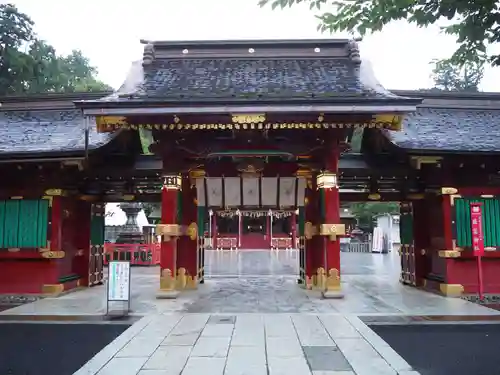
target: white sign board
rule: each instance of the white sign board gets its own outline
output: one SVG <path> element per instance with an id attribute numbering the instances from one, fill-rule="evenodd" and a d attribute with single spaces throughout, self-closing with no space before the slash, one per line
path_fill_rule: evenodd
<path id="1" fill-rule="evenodd" d="M 108 280 L 108 301 L 129 301 L 130 297 L 130 262 L 126 261 L 110 261 L 108 267 L 109 271 Z"/>

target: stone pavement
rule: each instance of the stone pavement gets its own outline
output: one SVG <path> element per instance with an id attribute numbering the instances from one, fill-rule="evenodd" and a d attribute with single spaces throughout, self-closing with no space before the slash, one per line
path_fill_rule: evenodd
<path id="1" fill-rule="evenodd" d="M 298 260 L 296 251 L 243 251 L 207 252 L 206 261 L 207 281 L 195 291 L 182 292 L 177 300 L 156 300 L 155 295 L 159 282 L 159 270 L 154 268 L 134 268 L 132 275 L 132 314 L 144 316 L 84 366 L 76 375 L 131 375 L 212 374 L 362 375 L 417 375 L 395 351 L 358 318 L 365 316 L 443 315 L 498 315 L 500 312 L 459 299 L 447 298 L 399 284 L 399 257 L 395 254 L 342 253 L 342 287 L 346 297 L 341 300 L 323 300 L 317 292 L 300 289 L 296 284 Z M 103 315 L 105 287 L 96 287 L 57 298 L 49 298 L 1 312 L 0 314 L 43 315 Z"/>
<path id="2" fill-rule="evenodd" d="M 357 317 L 350 315 L 320 314 L 238 314 L 234 315 L 212 314 L 168 314 L 143 318 L 102 351 L 75 374 L 119 375 L 267 375 L 418 375 L 400 356 Z"/>

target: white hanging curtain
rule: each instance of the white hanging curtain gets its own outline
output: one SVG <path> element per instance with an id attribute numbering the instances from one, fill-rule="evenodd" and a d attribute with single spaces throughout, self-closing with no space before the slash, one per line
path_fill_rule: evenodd
<path id="1" fill-rule="evenodd" d="M 279 205 L 281 207 L 294 207 L 296 202 L 296 177 L 284 177 L 280 178 Z"/>
<path id="2" fill-rule="evenodd" d="M 208 199 L 207 205 L 211 207 L 222 207 L 223 202 L 222 182 L 222 178 L 214 177 L 206 177 L 207 195 L 207 201 Z"/>
<path id="3" fill-rule="evenodd" d="M 237 207 L 241 205 L 241 185 L 240 187 L 241 179 L 238 177 L 226 177 L 224 180 L 225 207 L 229 208 L 233 207 Z"/>

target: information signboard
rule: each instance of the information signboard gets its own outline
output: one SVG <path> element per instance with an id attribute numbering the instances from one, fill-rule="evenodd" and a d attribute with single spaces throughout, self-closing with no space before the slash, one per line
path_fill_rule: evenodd
<path id="1" fill-rule="evenodd" d="M 478 202 L 470 203 L 471 227 L 471 231 L 472 247 L 473 253 L 476 257 L 477 261 L 478 279 L 478 286 L 479 296 L 480 300 L 483 300 L 483 287 L 482 264 L 482 257 L 484 254 L 484 237 L 482 221 L 482 203 Z"/>
<path id="2" fill-rule="evenodd" d="M 472 244 L 473 252 L 475 256 L 480 256 L 484 254 L 484 240 L 482 220 L 482 203 L 470 203 L 471 213 L 471 222 L 472 240 Z"/>
<path id="3" fill-rule="evenodd" d="M 110 261 L 108 265 L 108 277 L 106 298 L 107 302 L 107 314 L 109 311 L 109 302 L 116 301 L 121 301 L 128 302 L 128 311 L 130 308 L 130 298 L 131 270 L 129 261 Z"/>

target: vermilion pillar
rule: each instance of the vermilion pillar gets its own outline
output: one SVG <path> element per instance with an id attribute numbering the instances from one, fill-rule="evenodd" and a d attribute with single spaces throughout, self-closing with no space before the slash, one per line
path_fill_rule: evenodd
<path id="1" fill-rule="evenodd" d="M 177 238 L 176 234 L 177 218 L 177 211 L 178 193 L 180 189 L 180 178 L 177 176 L 165 176 L 164 184 L 162 190 L 161 214 L 162 236 L 160 260 L 160 289 L 159 298 L 171 298 L 176 296 L 175 290 L 176 288 L 176 264 Z"/>
<path id="2" fill-rule="evenodd" d="M 297 247 L 297 224 L 296 226 L 297 220 L 297 216 L 295 211 L 294 211 L 291 216 L 291 225 L 292 243 L 291 248 L 294 249 Z"/>
<path id="3" fill-rule="evenodd" d="M 185 280 L 182 280 L 183 287 L 190 289 L 196 288 L 198 271 L 197 260 L 197 240 L 196 235 L 193 239 L 194 233 L 194 228 L 197 227 L 197 208 L 195 200 L 196 198 L 196 190 L 187 176 L 182 178 L 182 184 L 181 197 L 180 201 L 182 206 L 176 210 L 180 213 L 180 223 L 186 233 L 178 238 L 177 243 L 177 271 L 185 275 Z"/>
<path id="4" fill-rule="evenodd" d="M 340 241 L 339 234 L 343 235 L 345 231 L 340 223 L 340 207 L 339 190 L 337 182 L 339 153 L 338 148 L 332 145 L 329 149 L 325 163 L 326 170 L 322 175 L 318 176 L 318 187 L 323 195 L 324 213 L 324 224 L 320 231 L 321 233 L 324 246 L 324 258 L 323 262 L 326 275 L 326 280 L 323 293 L 325 298 L 339 298 L 343 297 L 340 285 Z"/>
<path id="5" fill-rule="evenodd" d="M 305 274 L 306 288 L 310 289 L 314 286 L 315 282 L 316 271 L 320 264 L 319 262 L 321 254 L 320 248 L 318 248 L 318 237 L 313 237 L 312 228 L 318 224 L 319 224 L 319 209 L 318 192 L 316 186 L 316 177 L 314 174 L 308 184 L 305 194 L 305 223 L 304 227 L 305 247 Z"/>

